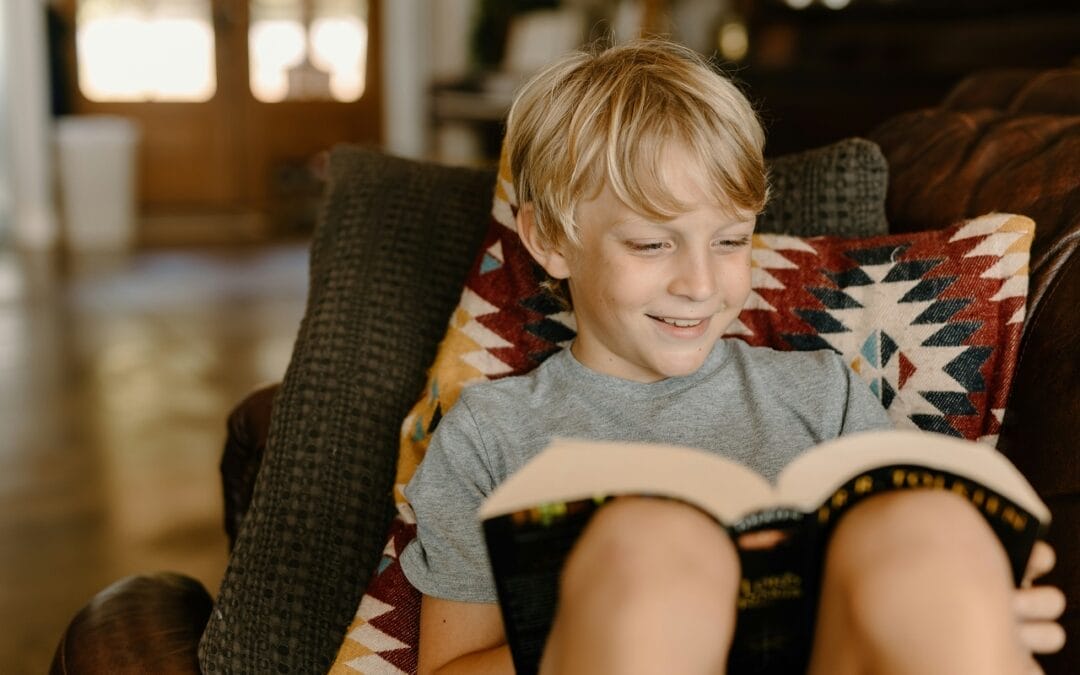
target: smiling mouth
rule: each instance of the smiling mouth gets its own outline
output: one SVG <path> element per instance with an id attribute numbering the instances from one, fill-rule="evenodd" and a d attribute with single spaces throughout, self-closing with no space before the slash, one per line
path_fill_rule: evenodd
<path id="1" fill-rule="evenodd" d="M 648 315 L 653 319 L 678 328 L 688 328 L 700 325 L 703 321 L 703 319 L 680 319 Z"/>

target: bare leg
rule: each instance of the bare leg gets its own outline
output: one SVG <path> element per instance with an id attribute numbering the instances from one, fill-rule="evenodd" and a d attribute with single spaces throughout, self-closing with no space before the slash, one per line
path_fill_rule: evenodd
<path id="1" fill-rule="evenodd" d="M 1012 582 L 1005 552 L 980 514 L 960 497 L 940 491 L 909 491 L 877 496 L 856 507 L 840 521 L 828 549 L 810 673 L 836 675 L 852 673 L 982 675 L 1026 673 L 1030 660 L 1021 645 L 1011 606 Z"/>
<path id="2" fill-rule="evenodd" d="M 732 541 L 716 523 L 692 507 L 677 502 L 643 498 L 625 498 L 604 506 L 586 529 L 568 561 L 562 577 L 559 608 L 539 672 L 564 674 L 723 673 L 735 621 L 735 599 L 740 568 Z"/>

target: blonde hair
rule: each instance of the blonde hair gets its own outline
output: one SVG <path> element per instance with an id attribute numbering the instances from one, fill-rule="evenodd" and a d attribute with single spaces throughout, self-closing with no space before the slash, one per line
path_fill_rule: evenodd
<path id="1" fill-rule="evenodd" d="M 734 214 L 744 212 L 759 213 L 767 198 L 768 189 L 763 157 L 764 133 L 752 106 L 733 84 L 717 72 L 696 52 L 665 40 L 642 39 L 598 51 L 572 53 L 545 69 L 523 86 L 510 110 L 505 143 L 518 204 L 532 203 L 539 235 L 549 244 L 564 239 L 578 243 L 574 214 L 577 204 L 598 194 L 606 181 L 618 198 L 638 213 L 662 220 L 673 218 L 689 208 L 673 197 L 661 173 L 663 151 L 673 144 L 680 144 L 697 164 L 707 189 L 715 186 L 718 205 Z"/>

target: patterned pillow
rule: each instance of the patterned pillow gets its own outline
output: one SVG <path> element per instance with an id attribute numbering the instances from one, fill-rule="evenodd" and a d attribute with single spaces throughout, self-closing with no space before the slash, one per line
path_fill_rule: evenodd
<path id="1" fill-rule="evenodd" d="M 729 334 L 754 344 L 789 350 L 833 348 L 870 384 L 896 424 L 994 442 L 1000 425 L 1022 329 L 1027 286 L 1027 262 L 1035 225 L 1026 217 L 992 214 L 940 230 L 859 239 L 754 235 L 751 297 Z M 396 493 L 399 511 L 383 558 L 338 655 L 332 672 L 398 673 L 415 671 L 420 595 L 407 583 L 396 558 L 415 533 L 415 519 L 401 492 L 425 452 L 432 431 L 464 387 L 474 382 L 527 372 L 570 341 L 574 334 L 574 318 L 537 288 L 542 275 L 520 243 L 514 230 L 512 187 L 504 168 L 498 180 L 492 222 L 430 374 L 427 392 L 403 423 Z"/>
<path id="2" fill-rule="evenodd" d="M 1026 217 L 992 213 L 939 230 L 857 239 L 826 237 L 803 239 L 759 234 L 753 243 L 752 297 L 728 333 L 754 344 L 785 350 L 831 349 L 842 354 L 849 365 L 867 381 L 896 424 L 996 444 L 1022 331 L 1028 282 L 1029 253 L 1035 224 Z"/>

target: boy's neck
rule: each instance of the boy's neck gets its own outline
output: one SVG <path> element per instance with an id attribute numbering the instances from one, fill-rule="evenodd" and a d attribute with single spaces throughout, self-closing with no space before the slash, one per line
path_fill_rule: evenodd
<path id="1" fill-rule="evenodd" d="M 683 375 L 662 377 L 647 381 L 628 378 L 618 374 L 608 372 L 590 365 L 580 357 L 579 341 L 575 338 L 566 349 L 573 360 L 583 368 L 592 373 L 606 377 L 612 377 L 626 382 L 638 384 L 653 384 L 659 382 L 689 378 L 696 376 L 704 370 L 711 368 L 714 360 L 712 357 L 718 347 L 725 343 L 726 338 L 720 336 L 709 349 L 709 355 L 695 371 Z"/>

